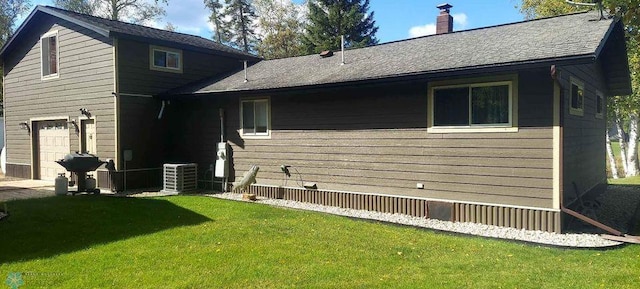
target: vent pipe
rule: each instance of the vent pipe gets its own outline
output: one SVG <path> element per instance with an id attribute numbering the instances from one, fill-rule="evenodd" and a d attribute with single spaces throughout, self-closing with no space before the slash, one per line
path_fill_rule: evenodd
<path id="1" fill-rule="evenodd" d="M 247 64 L 247 60 L 245 60 L 243 61 L 244 67 L 244 81 L 245 83 L 248 82 L 247 70 L 248 68 Z"/>
<path id="2" fill-rule="evenodd" d="M 341 37 L 341 65 L 344 65 L 345 63 L 345 39 L 343 34 Z"/>

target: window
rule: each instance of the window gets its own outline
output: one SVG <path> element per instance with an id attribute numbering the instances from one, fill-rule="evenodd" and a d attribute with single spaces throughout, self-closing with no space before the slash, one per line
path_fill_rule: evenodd
<path id="1" fill-rule="evenodd" d="M 269 99 L 253 99 L 251 100 L 242 100 L 240 108 L 241 118 L 241 128 L 243 136 L 269 136 L 270 132 L 269 122 L 270 118 L 269 109 Z"/>
<path id="2" fill-rule="evenodd" d="M 158 47 L 154 46 L 150 46 L 150 69 L 154 70 L 171 72 L 180 73 L 182 72 L 182 52 L 179 50 L 167 48 Z"/>
<path id="3" fill-rule="evenodd" d="M 58 31 L 53 31 L 43 35 L 40 40 L 41 48 L 41 65 L 42 79 L 53 78 L 57 77 L 59 68 L 58 64 L 59 62 L 58 39 Z"/>
<path id="4" fill-rule="evenodd" d="M 584 114 L 584 84 L 580 81 L 572 77 L 571 76 L 570 97 L 570 114 L 574 115 L 583 116 Z"/>
<path id="5" fill-rule="evenodd" d="M 433 117 L 432 124 L 433 127 L 512 127 L 512 81 L 500 82 L 434 87 L 432 91 L 432 113 Z"/>
<path id="6" fill-rule="evenodd" d="M 600 91 L 596 90 L 596 110 L 595 117 L 598 118 L 603 118 L 605 106 L 604 108 L 604 97 L 602 93 Z"/>

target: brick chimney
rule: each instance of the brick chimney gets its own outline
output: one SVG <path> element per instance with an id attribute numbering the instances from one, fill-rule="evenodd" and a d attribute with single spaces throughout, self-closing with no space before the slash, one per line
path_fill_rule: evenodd
<path id="1" fill-rule="evenodd" d="M 444 34 L 449 33 L 453 31 L 453 18 L 449 12 L 453 6 L 447 3 L 436 6 L 440 9 L 440 13 L 437 17 L 436 28 L 436 34 Z"/>

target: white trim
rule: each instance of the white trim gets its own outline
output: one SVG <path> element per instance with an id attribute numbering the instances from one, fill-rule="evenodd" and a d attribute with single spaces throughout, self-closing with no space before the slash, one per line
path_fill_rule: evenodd
<path id="1" fill-rule="evenodd" d="M 120 128 L 119 109 L 120 105 L 119 88 L 119 68 L 118 64 L 119 50 L 118 48 L 119 44 L 118 38 L 112 36 L 113 48 L 113 75 L 114 79 L 113 86 L 113 92 L 115 93 L 115 97 L 113 97 L 114 105 L 113 113 L 114 121 L 114 153 L 113 158 L 115 169 L 117 170 L 119 169 L 120 151 Z"/>
<path id="2" fill-rule="evenodd" d="M 91 119 L 83 115 L 78 117 L 77 126 L 78 124 L 78 146 L 79 150 L 81 153 L 88 150 L 82 146 L 83 140 L 82 141 L 84 131 L 83 126 L 83 121 L 93 120 L 94 130 L 94 135 L 95 139 L 94 142 L 95 146 L 95 150 L 93 153 L 94 155 L 98 155 L 98 145 L 97 138 L 98 140 L 97 127 L 97 122 L 96 117 L 92 115 Z"/>
<path id="3" fill-rule="evenodd" d="M 602 119 L 603 119 L 604 115 L 604 111 L 606 110 L 605 100 L 604 96 L 602 92 L 598 90 L 596 90 L 595 105 L 595 118 Z M 600 106 L 598 106 L 598 99 L 601 99 Z M 601 110 L 599 114 L 598 112 L 598 108 L 599 109 Z"/>
<path id="4" fill-rule="evenodd" d="M 579 116 L 584 116 L 584 112 L 585 94 L 586 93 L 584 84 L 585 83 L 580 80 L 572 76 L 570 76 L 569 97 L 569 101 L 568 105 L 569 109 L 569 113 L 572 115 Z M 575 108 L 572 106 L 573 88 L 574 85 L 578 87 L 582 92 L 582 96 L 581 107 L 579 108 Z"/>
<path id="5" fill-rule="evenodd" d="M 152 45 L 149 45 L 149 66 L 150 70 L 177 73 L 183 73 L 183 67 L 184 63 L 183 54 L 182 50 L 164 47 Z M 167 59 L 169 54 L 174 54 L 178 56 L 178 67 L 174 67 L 166 66 L 168 63 L 164 66 L 159 66 L 155 65 L 155 51 L 166 53 Z"/>
<path id="6" fill-rule="evenodd" d="M 417 199 L 421 200 L 442 202 L 451 203 L 458 203 L 478 205 L 491 206 L 496 206 L 512 208 L 530 209 L 537 210 L 547 211 L 552 212 L 560 212 L 560 209 L 550 208 L 523 206 L 513 205 L 494 203 L 489 203 L 469 201 L 465 201 L 448 199 L 430 198 L 413 196 L 399 195 L 377 193 L 357 192 L 353 191 L 333 190 L 312 190 L 315 191 L 320 191 L 341 193 L 345 193 L 365 195 L 373 196 L 394 197 L 402 198 L 407 199 Z M 298 187 L 279 186 L 275 185 L 257 184 L 251 184 L 255 186 L 270 187 L 278 188 L 291 189 L 305 190 L 304 188 Z"/>
<path id="7" fill-rule="evenodd" d="M 477 127 L 431 127 L 427 128 L 427 133 L 502 133 L 507 132 L 512 133 L 520 131 L 518 127 L 500 127 L 481 126 Z"/>
<path id="8" fill-rule="evenodd" d="M 266 97 L 256 97 L 240 98 L 239 103 L 239 114 L 240 126 L 238 131 L 240 136 L 247 139 L 271 139 L 271 104 L 270 97 Z M 243 130 L 243 102 L 263 102 L 264 100 L 267 104 L 267 133 L 259 133 L 245 134 Z M 254 119 L 255 122 L 255 116 Z"/>
<path id="9" fill-rule="evenodd" d="M 561 106 L 561 89 L 560 84 L 556 81 L 554 81 L 553 88 L 553 151 L 552 174 L 552 204 L 554 209 L 561 209 L 561 183 L 562 171 L 561 173 L 562 165 L 562 136 L 560 122 L 560 117 L 562 112 L 560 108 Z"/>
<path id="10" fill-rule="evenodd" d="M 20 165 L 31 166 L 31 164 L 24 163 L 8 162 L 5 164 Z"/>
<path id="11" fill-rule="evenodd" d="M 58 30 L 53 30 L 46 33 L 41 36 L 39 41 L 40 49 L 40 73 L 42 81 L 59 78 L 60 74 L 60 42 Z M 43 58 L 43 47 L 42 42 L 44 38 L 49 38 L 53 36 L 55 36 L 56 42 L 56 73 L 47 75 L 44 75 L 43 65 L 44 67 Z"/>
<path id="12" fill-rule="evenodd" d="M 518 74 L 509 74 L 489 77 L 465 78 L 452 80 L 436 81 L 428 83 L 427 128 L 427 133 L 473 133 L 496 132 L 518 132 L 517 110 L 518 104 Z M 472 103 L 471 98 L 471 89 L 475 87 L 500 86 L 501 85 L 508 85 L 509 91 L 509 102 L 508 106 L 509 110 L 508 123 L 502 124 L 473 124 L 458 126 L 435 126 L 434 111 L 435 107 L 434 102 L 434 90 L 441 89 L 461 87 L 469 87 L 469 122 L 471 122 L 471 107 Z"/>

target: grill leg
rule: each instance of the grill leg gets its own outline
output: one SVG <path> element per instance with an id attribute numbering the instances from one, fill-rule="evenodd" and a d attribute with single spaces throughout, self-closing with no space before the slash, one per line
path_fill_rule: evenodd
<path id="1" fill-rule="evenodd" d="M 77 191 L 80 192 L 85 192 L 86 190 L 86 172 L 76 172 L 77 178 Z"/>

